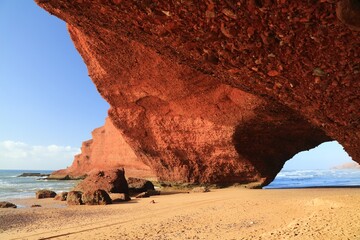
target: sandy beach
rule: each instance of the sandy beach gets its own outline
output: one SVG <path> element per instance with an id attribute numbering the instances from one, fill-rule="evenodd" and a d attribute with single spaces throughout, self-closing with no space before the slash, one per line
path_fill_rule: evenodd
<path id="1" fill-rule="evenodd" d="M 12 201 L 23 207 L 16 209 L 0 209 L 0 239 L 170 239 L 333 239 L 360 239 L 360 188 L 297 189 L 273 190 L 252 190 L 235 188 L 217 189 L 207 193 L 186 193 L 161 195 L 143 199 L 134 199 L 129 202 L 103 206 L 68 206 L 63 202 L 55 201 L 51 199 L 40 200 L 34 199 L 20 199 Z M 41 204 L 41 208 L 28 208 L 33 204 Z"/>

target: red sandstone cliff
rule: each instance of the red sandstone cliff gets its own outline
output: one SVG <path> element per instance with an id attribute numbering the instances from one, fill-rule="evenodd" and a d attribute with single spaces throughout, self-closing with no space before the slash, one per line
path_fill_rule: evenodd
<path id="1" fill-rule="evenodd" d="M 359 95 L 360 57 L 360 33 L 355 31 L 359 23 L 355 21 L 349 23 L 344 7 L 340 4 L 337 10 L 340 21 L 336 17 L 337 1 L 254 1 L 213 1 L 209 0 L 191 1 L 137 1 L 37 0 L 43 8 L 67 22 L 69 31 L 75 45 L 88 67 L 89 73 L 100 93 L 111 104 L 110 117 L 141 161 L 146 162 L 156 173 L 160 179 L 177 181 L 230 183 L 237 182 L 258 182 L 265 184 L 272 180 L 287 160 L 300 151 L 310 149 L 323 142 L 333 139 L 338 140 L 355 161 L 360 162 Z M 358 1 L 346 0 L 341 3 L 354 4 L 355 14 L 358 8 Z"/>
<path id="2" fill-rule="evenodd" d="M 350 163 L 346 163 L 333 167 L 333 169 L 359 169 L 360 171 L 360 164 L 359 164 L 355 162 L 348 162 Z"/>
<path id="3" fill-rule="evenodd" d="M 67 175 L 76 178 L 85 175 L 92 171 L 120 168 L 124 168 L 127 177 L 135 176 L 136 177 L 143 177 L 147 178 L 151 177 L 155 177 L 155 175 L 148 166 L 139 160 L 130 146 L 126 142 L 118 129 L 116 129 L 108 117 L 105 122 L 105 125 L 92 131 L 92 139 L 87 141 L 83 142 L 80 154 L 76 155 L 72 165 L 66 169 L 60 170 L 52 173 L 51 177 L 63 177 Z"/>

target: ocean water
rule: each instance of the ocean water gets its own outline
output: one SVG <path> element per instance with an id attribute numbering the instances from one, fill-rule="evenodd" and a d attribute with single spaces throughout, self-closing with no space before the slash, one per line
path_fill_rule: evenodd
<path id="1" fill-rule="evenodd" d="M 344 169 L 340 170 L 334 169 L 330 170 L 284 170 L 280 172 L 272 183 L 265 187 L 265 189 L 284 188 L 296 188 L 319 187 L 360 187 L 360 169 Z M 0 201 L 15 198 L 23 198 L 34 197 L 37 190 L 44 189 L 48 189 L 56 192 L 69 191 L 80 181 L 48 180 L 39 180 L 39 177 L 16 177 L 25 172 L 32 172 L 48 174 L 52 171 L 38 170 L 31 171 L 27 170 L 0 170 Z"/>
<path id="2" fill-rule="evenodd" d="M 0 202 L 7 199 L 18 198 L 22 198 L 35 197 L 35 191 L 42 189 L 47 189 L 52 190 L 56 192 L 68 191 L 74 187 L 74 185 L 78 183 L 78 181 L 66 180 L 68 181 L 60 180 L 39 180 L 39 177 L 16 177 L 25 172 L 31 172 L 47 174 L 51 173 L 53 171 L 39 170 L 0 170 Z"/>
<path id="3" fill-rule="evenodd" d="M 284 170 L 279 173 L 273 182 L 264 188 L 270 189 L 273 188 L 298 188 L 321 187 L 360 187 L 360 169 L 330 169 L 328 170 Z"/>

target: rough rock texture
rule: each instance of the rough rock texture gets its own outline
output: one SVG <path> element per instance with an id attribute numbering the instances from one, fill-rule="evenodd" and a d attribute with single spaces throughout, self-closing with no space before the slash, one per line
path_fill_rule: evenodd
<path id="1" fill-rule="evenodd" d="M 72 165 L 66 169 L 60 170 L 53 172 L 49 178 L 63 179 L 67 177 L 69 179 L 80 178 L 90 173 L 91 171 L 124 168 L 128 176 L 144 177 L 148 178 L 156 176 L 154 172 L 145 164 L 138 159 L 134 152 L 124 139 L 118 129 L 116 129 L 108 117 L 105 121 L 105 125 L 92 131 L 92 139 L 87 141 L 83 142 L 80 154 L 76 155 Z"/>
<path id="2" fill-rule="evenodd" d="M 89 73 L 99 92 L 111 105 L 109 116 L 142 161 L 156 172 L 160 180 L 207 183 L 258 182 L 263 185 L 269 183 L 280 170 L 285 162 L 298 152 L 312 148 L 325 141 L 338 140 L 355 161 L 360 162 L 359 94 L 360 58 L 360 33 L 354 30 L 341 14 L 344 7 L 336 1 L 313 0 L 309 1 L 231 0 L 214 1 L 210 0 L 188 1 L 171 0 L 141 1 L 36 0 L 43 8 L 67 22 L 69 31 L 75 45 L 88 67 Z M 337 4 L 339 19 L 336 14 Z"/>
<path id="3" fill-rule="evenodd" d="M 74 190 L 84 192 L 92 191 L 93 193 L 95 190 L 102 189 L 111 193 L 124 193 L 128 194 L 129 192 L 128 186 L 127 182 L 125 178 L 125 174 L 123 169 L 111 169 L 113 170 L 100 171 L 96 171 L 90 172 L 89 176 L 88 176 L 74 188 Z"/>
<path id="4" fill-rule="evenodd" d="M 18 207 L 14 204 L 9 202 L 3 201 L 1 202 L 0 203 L 0 208 L 16 208 Z"/>
<path id="5" fill-rule="evenodd" d="M 339 2 L 339 3 L 336 10 L 338 18 L 345 24 L 349 26 L 351 29 L 355 30 L 360 31 L 360 1 L 358 0 L 343 0 Z"/>
<path id="6" fill-rule="evenodd" d="M 70 191 L 67 196 L 67 204 L 70 205 L 80 205 L 84 204 L 82 202 L 82 192 L 78 191 Z"/>
<path id="7" fill-rule="evenodd" d="M 88 191 L 83 193 L 82 196 L 82 200 L 83 204 L 88 205 L 105 205 L 113 203 L 109 195 L 105 190 L 99 189 L 98 190 L 92 191 Z"/>
<path id="8" fill-rule="evenodd" d="M 112 193 L 110 196 L 112 200 L 113 203 L 118 202 L 122 202 L 129 201 L 131 200 L 131 196 L 130 198 L 129 194 L 121 193 Z"/>
<path id="9" fill-rule="evenodd" d="M 152 182 L 145 179 L 142 179 L 130 177 L 130 178 L 127 179 L 128 186 L 129 188 L 129 192 L 132 193 L 138 193 L 145 192 L 148 190 L 155 190 L 154 186 Z"/>
<path id="10" fill-rule="evenodd" d="M 38 190 L 36 193 L 36 197 L 37 199 L 48 198 L 54 198 L 56 196 L 56 192 L 49 190 L 44 189 L 42 190 Z"/>
<path id="11" fill-rule="evenodd" d="M 62 192 L 58 194 L 57 194 L 54 199 L 55 200 L 66 201 L 67 199 L 68 192 Z"/>

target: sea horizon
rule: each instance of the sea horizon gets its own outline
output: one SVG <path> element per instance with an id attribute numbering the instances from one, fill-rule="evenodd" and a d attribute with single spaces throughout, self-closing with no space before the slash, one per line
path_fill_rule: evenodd
<path id="1" fill-rule="evenodd" d="M 18 177 L 23 173 L 32 173 L 49 174 L 55 170 L 26 170 L 22 169 L 18 170 L 4 170 L 0 169 L 0 201 L 11 199 L 24 198 L 29 198 L 34 197 L 37 190 L 44 189 L 48 189 L 56 192 L 57 193 L 71 190 L 75 185 L 79 181 L 75 180 L 47 180 L 42 177 L 36 176 L 22 177 Z"/>

